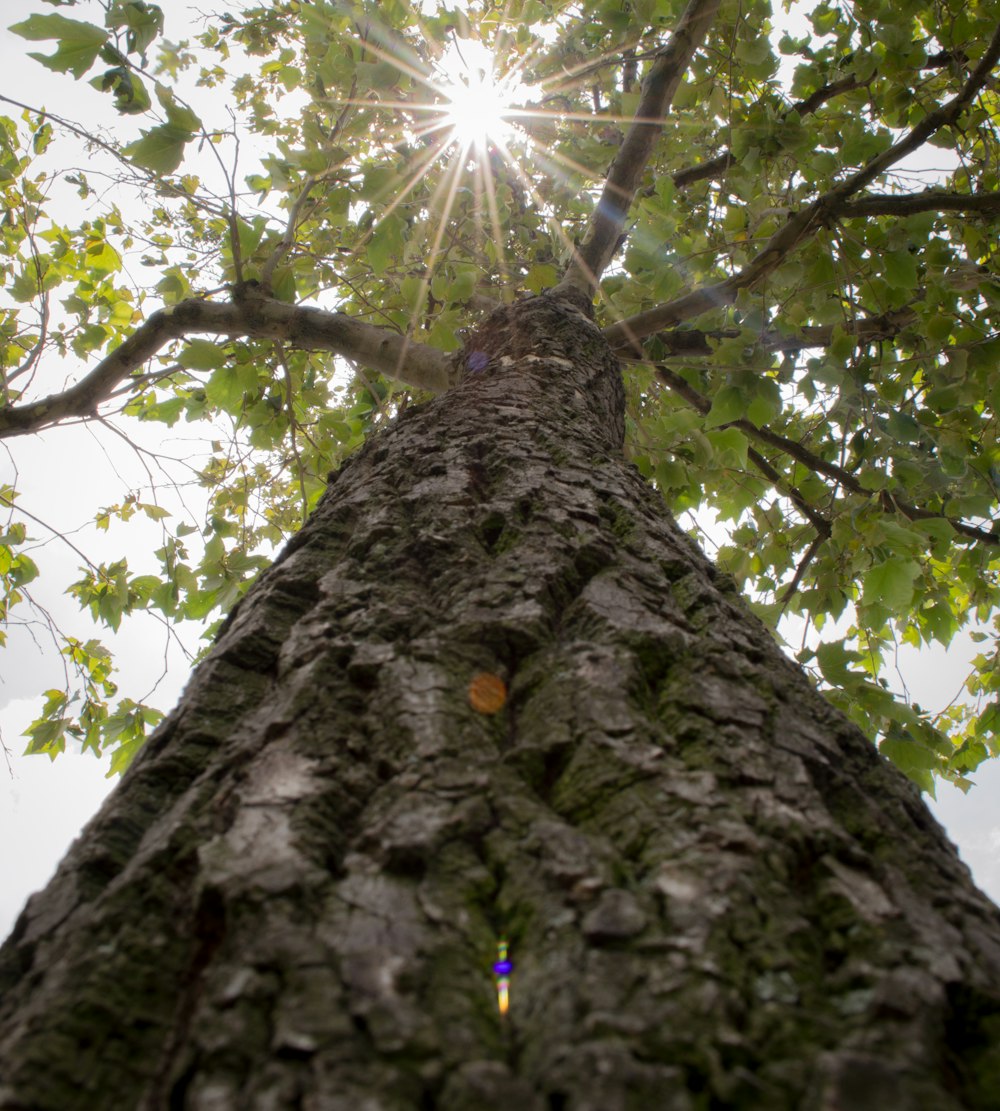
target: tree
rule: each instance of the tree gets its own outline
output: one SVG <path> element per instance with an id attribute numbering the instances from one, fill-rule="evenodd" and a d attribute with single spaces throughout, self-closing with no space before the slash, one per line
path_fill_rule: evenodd
<path id="1" fill-rule="evenodd" d="M 11 258 L 26 243 L 43 327 L 17 338 L 30 371 L 49 345 L 48 291 L 76 281 L 81 325 L 61 342 L 107 352 L 78 384 L 41 400 L 10 394 L 0 427 L 9 436 L 89 413 L 118 396 L 131 414 L 168 421 L 214 408 L 240 416 L 237 439 L 265 452 L 285 442 L 310 519 L 231 613 L 182 699 L 0 952 L 0 1107 L 795 1107 L 992 1107 L 1000 1071 L 1000 916 L 975 889 L 911 785 L 791 664 L 739 598 L 739 581 L 709 565 L 666 512 L 709 496 L 737 521 L 729 565 L 789 606 L 829 614 L 852 599 L 871 647 L 866 678 L 843 643 L 819 648 L 820 664 L 911 775 L 961 774 L 986 753 L 991 717 L 975 713 L 951 740 L 872 678 L 892 627 L 947 640 L 971 606 L 992 601 L 994 412 L 989 386 L 994 73 L 1000 33 L 976 7 L 812 13 L 820 45 L 785 37 L 800 101 L 777 98 L 763 7 L 744 12 L 697 0 L 684 10 L 588 8 L 583 22 L 543 5 L 461 13 L 378 12 L 292 3 L 242 11 L 205 32 L 208 49 L 242 41 L 261 69 L 236 81 L 239 107 L 279 150 L 251 186 L 285 194 L 287 219 L 275 233 L 233 190 L 223 204 L 174 171 L 201 123 L 164 81 L 154 89 L 167 119 L 115 154 L 151 174 L 167 201 L 156 216 L 168 306 L 139 321 L 103 269 L 108 223 L 79 237 L 49 229 L 45 256 L 27 220 L 6 225 Z M 480 33 L 529 64 L 553 111 L 526 115 L 524 158 L 499 134 L 468 148 L 418 127 L 436 42 Z M 166 544 L 166 586 L 99 568 L 75 588 L 104 617 L 150 603 L 170 617 L 234 600 L 256 541 L 232 482 L 209 465 L 216 510 L 199 576 Z M 99 57 L 113 67 L 95 80 L 128 112 L 148 110 L 144 52 L 160 30 L 157 8 L 115 3 L 103 29 L 59 16 L 32 16 L 20 33 L 60 43 L 47 64 L 82 75 Z M 887 177 L 904 156 L 931 139 L 959 152 L 952 181 L 902 194 Z M 327 401 L 317 348 L 359 364 L 352 427 Z M 100 697 L 74 723 L 55 691 L 49 719 L 101 743 Z M 200 251 L 218 251 L 227 290 L 190 295 Z M 292 492 L 263 464 L 257 480 L 279 522 L 291 516 Z M 488 966 L 506 946 L 516 963 L 504 1018 Z M 275 113 L 270 96 L 279 85 L 308 90 L 300 116 Z M 42 202 L 19 161 L 9 171 L 30 212 Z M 160 73 L 183 74 L 188 48 L 163 45 Z M 338 311 L 298 303 L 336 284 Z M 598 189 L 567 181 L 611 160 Z M 167 264 L 178 235 L 194 255 L 187 269 Z M 395 418 L 351 449 L 375 412 Z M 341 462 L 317 502 L 319 466 Z"/>
<path id="2" fill-rule="evenodd" d="M 606 336 L 627 365 L 628 456 L 680 512 L 708 507 L 730 530 L 716 557 L 772 627 L 783 617 L 808 621 L 815 633 L 798 652 L 835 701 L 925 791 L 939 773 L 960 784 L 995 749 L 997 659 L 988 625 L 996 608 L 996 284 L 992 26 L 987 9 L 816 9 L 800 38 L 792 27 L 777 44 L 787 60 L 778 73 L 766 7 L 716 14 L 703 48 L 661 54 L 679 9 L 577 9 L 556 4 L 440 12 L 272 4 L 221 17 L 193 42 L 164 41 L 159 7 L 115 0 L 102 27 L 57 13 L 32 15 L 14 28 L 28 40 L 56 40 L 56 53 L 34 57 L 111 95 L 123 119 L 144 122 L 156 100 L 161 120 L 122 142 L 36 110 L 4 122 L 5 380 L 0 436 L 8 440 L 76 420 L 132 437 L 136 417 L 147 429 L 213 420 L 207 457 L 191 468 L 209 503 L 201 521 L 161 488 L 129 489 L 93 516 L 98 529 L 149 516 L 163 529 L 154 559 L 86 557 L 70 593 L 111 631 L 136 610 L 176 623 L 224 613 L 321 496 L 325 475 L 411 400 L 446 388 L 462 333 L 498 304 L 564 281 L 584 287 L 601 275 L 598 307 Z M 115 689 L 111 651 L 87 631 L 55 630 L 73 680 L 52 691 L 31 731 L 30 750 L 56 754 L 72 736 L 125 767 L 160 714 Z M 969 694 L 938 714 L 893 694 L 889 685 L 898 644 L 946 644 L 967 627 L 985 645 L 968 679 Z M 16 488 L 2 489 L 11 516 L 0 550 L 4 616 L 15 622 L 33 600 L 31 542 L 44 536 L 44 507 L 14 511 Z M 520 112 L 490 102 L 480 77 L 454 68 L 482 39 L 491 42 Z M 229 101 L 199 106 L 232 122 L 210 128 L 180 95 L 185 79 L 220 87 L 237 52 Z M 88 140 L 91 163 L 67 173 L 54 152 L 69 133 Z M 239 182 L 239 137 L 271 143 L 258 172 Z M 59 356 L 98 360 L 67 389 Z M 329 352 L 348 358 L 357 375 L 344 397 Z M 911 159 L 932 150 L 951 171 L 918 172 Z M 77 226 L 48 214 L 80 208 L 70 184 L 89 207 Z M 134 280 L 136 252 L 158 280 L 151 289 Z M 143 195 L 142 216 L 119 207 L 125 189 Z M 119 186 L 101 195 L 94 174 Z"/>

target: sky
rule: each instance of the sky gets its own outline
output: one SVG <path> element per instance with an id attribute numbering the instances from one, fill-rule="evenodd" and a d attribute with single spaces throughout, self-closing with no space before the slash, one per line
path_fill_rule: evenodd
<path id="1" fill-rule="evenodd" d="M 115 784 L 106 778 L 107 761 L 68 752 L 56 760 L 22 756 L 22 732 L 39 711 L 39 691 L 62 684 L 60 661 L 40 628 L 13 630 L 9 647 L 0 651 L 0 733 L 8 755 L 0 754 L 0 937 L 6 936 L 27 896 L 45 884 L 66 849 Z M 10 453 L 0 450 L 0 483 L 17 474 L 23 506 L 73 538 L 93 560 L 120 556 L 127 526 L 130 567 L 137 572 L 161 539 L 156 523 L 137 519 L 102 534 L 87 526 L 98 506 L 120 501 L 131 489 L 148 488 L 159 464 L 134 452 L 111 426 L 59 429 L 10 442 Z M 944 783 L 930 804 L 982 888 L 1000 903 L 1000 760 L 974 774 L 975 786 L 967 796 Z M 186 655 L 199 648 L 198 629 L 183 634 L 186 644 L 176 643 L 154 619 L 144 615 L 125 623 L 113 646 L 120 666 L 120 689 L 166 710 L 174 704 L 190 671 Z M 0 51 L 8 89 L 17 89 L 19 98 L 95 125 L 136 132 L 139 121 L 122 122 L 103 99 L 45 70 L 24 56 L 26 43 L 8 33 L 5 26 L 41 9 L 33 0 L 4 0 L 0 31 Z M 951 701 L 965 676 L 972 647 L 966 639 L 949 650 L 902 651 L 900 669 L 908 688 L 922 705 L 937 709 Z M 204 501 L 187 464 L 200 451 L 199 431 L 179 426 L 145 431 L 156 436 L 144 446 L 178 462 L 165 464 L 170 480 L 182 484 L 177 495 L 164 494 L 173 513 L 197 523 Z M 80 556 L 37 524 L 29 531 L 45 543 L 33 555 L 46 577 L 65 584 L 75 578 Z M 56 592 L 43 597 L 56 622 L 86 639 L 95 632 L 71 600 Z M 180 7 L 165 4 L 168 37 L 179 38 Z M 56 367 L 59 376 L 72 368 Z"/>

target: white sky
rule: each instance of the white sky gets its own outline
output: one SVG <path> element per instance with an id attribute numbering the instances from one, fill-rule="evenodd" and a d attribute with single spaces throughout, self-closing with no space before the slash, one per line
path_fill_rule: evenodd
<path id="1" fill-rule="evenodd" d="M 24 746 L 20 734 L 38 712 L 40 689 L 62 684 L 61 665 L 40 634 L 37 648 L 23 631 L 14 630 L 9 648 L 0 651 L 0 735 L 11 753 L 9 772 L 0 756 L 0 938 L 6 935 L 28 894 L 44 885 L 65 850 L 114 784 L 105 778 L 106 761 L 68 753 L 56 760 L 18 755 Z M 0 454 L 0 482 L 9 480 L 16 464 L 24 506 L 65 531 L 87 523 L 99 506 L 120 501 L 129 490 L 148 485 L 149 479 L 135 454 L 108 430 L 64 427 L 39 436 L 10 441 L 11 457 Z M 0 60 L 4 65 L 5 85 L 28 103 L 41 104 L 91 127 L 103 123 L 121 133 L 123 123 L 97 93 L 45 70 L 24 56 L 26 50 L 47 49 L 48 43 L 30 44 L 6 32 L 6 26 L 44 8 L 34 0 L 4 0 L 0 29 Z M 1000 903 L 1000 760 L 974 775 L 978 786 L 967 796 L 943 783 L 931 808 L 956 842 L 981 887 Z M 189 671 L 183 654 L 175 645 L 168 650 L 164 630 L 150 617 L 127 620 L 113 644 L 120 670 L 117 680 L 122 691 L 139 700 L 159 681 L 148 700 L 166 711 L 174 704 Z M 953 697 L 967 671 L 968 643 L 946 651 L 905 652 L 903 668 L 910 692 L 926 707 L 943 707 Z M 134 519 L 103 536 L 92 529 L 73 538 L 93 560 L 121 555 L 127 527 L 130 565 L 136 570 L 160 542 L 158 526 Z M 81 560 L 66 546 L 55 540 L 32 555 L 54 583 L 71 581 Z M 58 622 L 85 639 L 96 633 L 74 603 L 56 592 L 43 597 Z M 201 434 L 189 425 L 155 430 L 156 448 L 184 459 L 197 451 L 197 444 L 183 439 Z M 165 4 L 168 38 L 184 37 L 178 26 L 186 9 Z M 189 491 L 191 514 L 196 521 L 201 505 L 200 491 Z M 32 525 L 30 535 L 43 538 L 46 530 Z M 190 648 L 197 648 L 197 632 L 188 635 Z M 125 122 L 134 135 L 141 121 Z M 95 635 L 111 644 L 109 634 L 103 630 Z M 170 504 L 175 513 L 186 512 L 180 503 Z"/>

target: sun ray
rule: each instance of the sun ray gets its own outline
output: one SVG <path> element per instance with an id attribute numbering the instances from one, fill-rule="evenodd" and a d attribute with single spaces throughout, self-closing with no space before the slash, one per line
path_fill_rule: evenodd
<path id="1" fill-rule="evenodd" d="M 524 172 L 513 154 L 502 141 L 498 141 L 497 146 L 533 200 L 551 230 L 567 251 L 567 257 L 571 258 L 595 287 L 599 285 L 598 279 L 588 267 L 580 259 L 576 245 L 569 237 L 560 223 L 547 213 L 544 199 L 537 191 L 531 179 Z M 622 323 L 625 317 L 612 303 L 605 301 L 605 308 L 615 323 Z M 630 331 L 628 337 L 633 338 Z M 557 153 L 550 151 L 553 156 Z"/>
<path id="2" fill-rule="evenodd" d="M 547 212 L 545 202 L 535 187 L 534 183 L 521 167 L 517 159 L 502 140 L 498 139 L 497 146 L 533 200 L 550 229 L 562 243 L 568 254 L 589 280 L 593 278 L 593 285 L 597 284 L 596 279 L 579 257 L 577 248 L 558 221 Z"/>
<path id="3" fill-rule="evenodd" d="M 661 124 L 662 120 L 657 117 L 641 117 L 606 113 L 561 111 L 538 108 L 526 108 L 516 107 L 508 110 L 507 114 L 510 118 L 527 119 L 567 120 L 577 122 L 586 122 L 594 124 L 619 123 L 625 124 L 640 123 Z"/>
<path id="4" fill-rule="evenodd" d="M 596 170 L 578 162 L 562 152 L 550 147 L 539 148 L 535 153 L 539 159 L 550 160 L 550 167 L 555 169 L 564 182 L 568 182 L 567 176 L 560 170 L 553 166 L 553 163 L 560 163 L 589 180 L 594 181 L 602 181 L 607 170 Z"/>
<path id="5" fill-rule="evenodd" d="M 422 69 L 390 50 L 384 49 L 369 39 L 360 39 L 356 39 L 362 47 L 369 50 L 382 61 L 388 62 L 400 71 L 431 90 L 437 92 L 438 88 L 431 74 L 426 68 Z M 415 52 L 404 44 L 401 49 L 411 56 L 416 57 Z"/>
<path id="6" fill-rule="evenodd" d="M 503 239 L 503 235 L 496 198 L 496 193 L 492 167 L 488 158 L 477 162 L 477 168 L 482 176 L 494 245 L 497 253 L 497 260 L 501 278 L 502 290 L 507 291 L 510 287 L 510 282 Z"/>
<path id="7" fill-rule="evenodd" d="M 427 175 L 447 148 L 450 142 L 446 141 L 434 148 L 430 148 L 424 152 L 424 162 L 405 184 L 386 209 L 373 223 L 371 227 L 345 257 L 348 260 L 357 256 L 360 250 L 368 244 L 380 226 L 395 210 Z"/>
<path id="8" fill-rule="evenodd" d="M 585 182 L 600 180 L 601 174 L 531 133 L 531 122 L 584 123 L 601 126 L 635 123 L 634 117 L 610 113 L 549 109 L 535 99 L 532 90 L 567 89 L 570 83 L 579 83 L 594 66 L 616 61 L 630 44 L 526 87 L 522 82 L 528 65 L 550 45 L 540 41 L 506 70 L 498 61 L 509 31 L 501 24 L 492 50 L 483 42 L 470 36 L 467 26 L 451 33 L 446 44 L 426 38 L 429 58 L 416 60 L 413 52 L 379 33 L 362 44 L 373 56 L 391 64 L 418 84 L 411 99 L 397 92 L 393 99 L 355 98 L 341 102 L 398 114 L 398 132 L 409 144 L 426 145 L 414 155 L 398 192 L 351 253 L 356 256 L 384 222 L 440 164 L 441 169 L 430 195 L 414 202 L 432 214 L 426 265 L 411 306 L 406 336 L 413 341 L 434 275 L 441 265 L 445 237 L 456 210 L 462 176 L 467 170 L 471 173 L 473 236 L 486 250 L 506 292 L 510 288 L 504 222 L 501 218 L 496 175 L 501 161 L 507 164 L 567 257 L 576 257 L 576 248 L 563 226 L 554 219 L 535 183 L 524 171 L 511 145 L 516 138 L 548 165 L 549 175 L 569 181 L 568 174 L 582 176 Z"/>
<path id="9" fill-rule="evenodd" d="M 428 202 L 428 211 L 432 212 L 442 192 L 446 190 L 446 201 L 432 243 L 419 293 L 417 299 L 417 307 L 425 299 L 436 266 L 446 226 L 453 207 L 459 183 L 468 155 L 468 149 L 460 149 L 453 154 L 451 164 Z"/>
<path id="10" fill-rule="evenodd" d="M 479 154 L 485 153 L 490 140 L 498 136 L 510 134 L 512 130 L 509 118 L 518 92 L 520 70 L 513 68 L 504 73 L 498 71 L 495 51 L 491 51 L 482 41 L 472 39 L 461 42 L 456 38 L 435 65 L 440 75 L 446 116 L 454 131 L 456 141 L 470 145 Z"/>
<path id="11" fill-rule="evenodd" d="M 447 187 L 447 200 L 432 245 L 426 268 L 411 310 L 410 323 L 404 335 L 396 368 L 397 375 L 404 364 L 409 346 L 416 328 L 420 307 L 425 301 L 430 286 L 447 223 L 450 216 L 458 186 L 467 156 L 467 151 L 456 151 L 452 156 L 451 164 L 429 200 L 427 209 L 432 212 L 435 203 L 444 188 Z M 451 181 L 447 180 L 450 173 Z"/>
<path id="12" fill-rule="evenodd" d="M 605 65 L 624 60 L 623 55 L 625 51 L 633 49 L 641 43 L 642 39 L 638 38 L 630 43 L 622 43 L 598 56 L 579 63 L 547 78 L 542 78 L 538 83 L 538 87 L 550 93 L 563 91 L 563 87 L 552 88 L 556 83 L 587 75 L 595 69 Z M 573 89 L 583 86 L 582 83 Z"/>
<path id="13" fill-rule="evenodd" d="M 663 121 L 657 117 L 641 117 L 608 113 L 580 112 L 511 105 L 502 108 L 503 124 L 521 119 L 582 122 L 597 124 L 617 123 L 622 124 L 642 123 L 659 124 Z M 329 98 L 328 103 L 339 106 L 349 106 L 377 109 L 391 109 L 408 112 L 433 113 L 442 118 L 434 129 L 446 128 L 451 110 L 447 104 L 402 100 L 375 100 L 364 98 Z M 434 88 L 439 94 L 441 89 Z"/>

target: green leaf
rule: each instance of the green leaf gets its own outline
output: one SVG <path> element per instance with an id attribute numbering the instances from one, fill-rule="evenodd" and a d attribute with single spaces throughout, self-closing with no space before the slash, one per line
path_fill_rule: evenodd
<path id="1" fill-rule="evenodd" d="M 208 340 L 195 339 L 187 342 L 178 357 L 178 364 L 186 369 L 201 370 L 208 370 L 218 368 L 224 365 L 226 361 L 226 354 L 222 347 L 219 343 Z"/>
<path id="2" fill-rule="evenodd" d="M 656 482 L 662 492 L 666 492 L 670 490 L 684 488 L 688 483 L 688 477 L 686 468 L 678 462 L 673 460 L 663 460 L 656 464 L 654 473 Z"/>
<path id="3" fill-rule="evenodd" d="M 185 145 L 192 140 L 201 128 L 201 121 L 191 109 L 179 103 L 174 95 L 158 82 L 156 89 L 158 99 L 167 114 L 167 122 L 144 132 L 142 138 L 124 148 L 124 152 L 135 165 L 159 174 L 168 174 L 176 170 L 183 158 Z"/>
<path id="4" fill-rule="evenodd" d="M 367 259 L 376 275 L 381 275 L 386 271 L 392 258 L 401 256 L 403 248 L 403 232 L 406 224 L 395 214 L 391 214 L 379 224 L 368 245 L 366 252 Z"/>
<path id="5" fill-rule="evenodd" d="M 907 290 L 915 288 L 918 280 L 917 264 L 915 255 L 908 250 L 904 249 L 891 252 L 884 256 L 885 272 L 887 278 L 894 287 Z"/>
<path id="6" fill-rule="evenodd" d="M 143 132 L 142 138 L 126 146 L 123 151 L 135 165 L 158 174 L 168 174 L 177 169 L 183 158 L 185 145 L 192 139 L 191 133 L 168 124 L 164 124 Z"/>
<path id="7" fill-rule="evenodd" d="M 544 290 L 553 286 L 557 283 L 559 275 L 555 267 L 549 264 L 537 264 L 530 269 L 524 280 L 525 287 L 532 292 L 540 293 Z"/>
<path id="8" fill-rule="evenodd" d="M 705 418 L 705 427 L 709 429 L 741 419 L 746 416 L 748 402 L 745 393 L 735 386 L 729 385 L 720 389 L 713 400 L 711 408 Z"/>
<path id="9" fill-rule="evenodd" d="M 241 413 L 245 394 L 257 390 L 257 371 L 253 365 L 225 365 L 214 371 L 205 388 L 209 402 L 227 412 L 237 414 Z"/>
<path id="10" fill-rule="evenodd" d="M 771 51 L 769 39 L 764 36 L 750 39 L 740 38 L 737 43 L 735 53 L 737 58 L 752 65 L 758 65 L 766 61 L 770 56 Z"/>
<path id="11" fill-rule="evenodd" d="M 157 5 L 136 0 L 125 0 L 114 5 L 108 13 L 107 21 L 109 26 L 116 28 L 123 27 L 127 28 L 126 40 L 129 52 L 144 54 L 149 46 L 163 30 L 164 20 L 162 9 Z"/>
<path id="12" fill-rule="evenodd" d="M 148 92 L 140 77 L 126 67 L 121 66 L 107 71 L 98 77 L 93 78 L 88 84 L 102 92 L 111 92 L 115 99 L 115 107 L 121 114 L 140 114 L 151 108 L 151 100 Z"/>
<path id="13" fill-rule="evenodd" d="M 880 752 L 885 756 L 924 791 L 933 792 L 933 782 L 932 770 L 940 766 L 940 758 L 931 750 L 913 739 L 900 737 L 883 739 L 879 745 Z"/>
<path id="14" fill-rule="evenodd" d="M 720 465 L 739 470 L 745 470 L 747 465 L 747 455 L 749 444 L 746 435 L 738 429 L 730 427 L 707 432 L 708 438 L 712 445 L 718 458 Z"/>
<path id="15" fill-rule="evenodd" d="M 935 540 L 943 542 L 950 542 L 956 535 L 955 529 L 951 522 L 943 518 L 925 518 L 913 522 L 909 527 L 924 533 Z"/>
<path id="16" fill-rule="evenodd" d="M 29 743 L 25 750 L 25 755 L 31 755 L 45 753 L 53 755 L 62 750 L 65 744 L 64 737 L 69 722 L 68 718 L 49 719 L 39 718 L 32 722 L 22 735 L 29 738 Z"/>
<path id="17" fill-rule="evenodd" d="M 873 567 L 864 575 L 864 586 L 862 602 L 866 605 L 880 605 L 895 613 L 901 613 L 912 603 L 914 592 L 914 582 L 920 572 L 920 563 L 910 559 L 890 559 Z"/>
<path id="18" fill-rule="evenodd" d="M 75 78 L 80 78 L 90 68 L 108 37 L 107 32 L 91 24 L 72 20 L 58 14 L 42 15 L 37 14 L 8 28 L 19 36 L 34 41 L 53 39 L 59 41 L 56 53 L 50 56 L 34 53 L 28 54 L 50 69 L 59 72 L 71 72 Z"/>
<path id="19" fill-rule="evenodd" d="M 156 420 L 171 426 L 178 420 L 186 405 L 186 399 L 182 397 L 176 397 L 156 402 L 141 410 L 138 415 L 141 420 Z"/>
<path id="20" fill-rule="evenodd" d="M 158 100 L 166 112 L 168 125 L 177 129 L 193 135 L 202 129 L 201 119 L 189 107 L 180 103 L 172 92 L 164 85 L 157 83 L 156 90 Z"/>
<path id="21" fill-rule="evenodd" d="M 770 378 L 758 378 L 754 385 L 754 395 L 747 409 L 747 417 L 751 422 L 759 427 L 765 425 L 780 415 L 782 406 L 781 392 L 777 382 Z"/>

